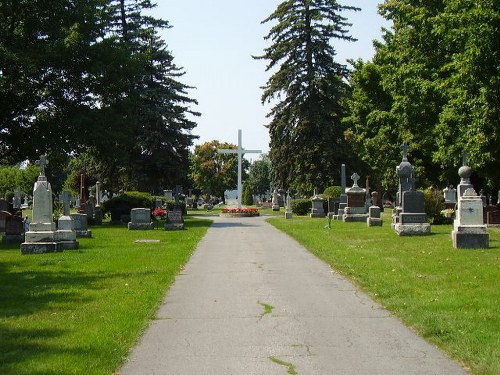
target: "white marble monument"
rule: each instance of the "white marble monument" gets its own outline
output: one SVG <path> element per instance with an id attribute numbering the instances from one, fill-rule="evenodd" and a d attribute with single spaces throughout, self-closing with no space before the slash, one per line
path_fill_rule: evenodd
<path id="1" fill-rule="evenodd" d="M 33 192 L 33 203 L 32 220 L 29 226 L 29 231 L 25 233 L 25 242 L 21 244 L 21 254 L 31 254 L 55 252 L 62 251 L 62 246 L 58 240 L 55 223 L 53 221 L 53 212 L 52 193 L 51 186 L 45 175 L 45 168 L 48 164 L 48 161 L 44 155 L 37 162 L 40 166 L 40 174 L 34 185 Z"/>

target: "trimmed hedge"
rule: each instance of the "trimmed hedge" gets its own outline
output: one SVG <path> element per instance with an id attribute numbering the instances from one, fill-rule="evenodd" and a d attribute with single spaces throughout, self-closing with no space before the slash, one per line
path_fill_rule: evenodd
<path id="1" fill-rule="evenodd" d="M 131 208 L 148 208 L 152 209 L 154 206 L 154 198 L 148 193 L 137 192 L 133 191 L 134 192 L 127 192 L 119 195 L 103 203 L 102 208 L 105 213 L 109 212 L 111 215 L 111 221 L 120 221 L 122 215 L 130 215 Z"/>
<path id="2" fill-rule="evenodd" d="M 340 197 L 342 189 L 341 186 L 330 186 L 325 189 L 322 195 L 323 195 L 324 198 L 333 197 Z"/>
<path id="3" fill-rule="evenodd" d="M 307 215 L 310 211 L 312 207 L 312 203 L 310 199 L 292 199 L 291 202 L 292 212 L 297 215 L 302 216 L 303 216 Z"/>

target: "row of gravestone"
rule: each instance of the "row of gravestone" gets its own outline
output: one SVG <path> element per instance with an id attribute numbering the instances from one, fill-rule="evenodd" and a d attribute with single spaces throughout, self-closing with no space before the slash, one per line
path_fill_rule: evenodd
<path id="1" fill-rule="evenodd" d="M 459 170 L 460 183 L 457 187 L 456 217 L 454 223 L 452 234 L 453 246 L 457 248 L 489 248 L 489 238 L 484 221 L 483 207 L 484 199 L 477 194 L 470 182 L 471 168 L 467 166 L 466 153 L 462 153 L 463 163 Z M 431 227 L 427 220 L 424 193 L 416 190 L 415 184 L 417 180 L 414 168 L 408 160 L 409 147 L 405 142 L 401 147 L 403 155 L 402 162 L 395 168 L 399 179 L 396 206 L 393 210 L 391 227 L 399 236 L 425 235 L 430 233 Z M 374 192 L 370 195 L 367 182 L 367 190 L 358 186 L 359 177 L 355 172 L 352 176 L 353 184 L 351 188 L 345 188 L 345 164 L 341 165 L 341 187 L 342 191 L 337 213 L 329 213 L 329 218 L 340 219 L 346 222 L 366 221 L 368 226 L 379 226 L 383 224 L 380 214 L 382 204 L 378 200 L 378 193 Z M 312 199 L 311 217 L 324 217 L 323 201 L 316 193 Z M 488 214 L 492 221 L 500 216 L 499 209 Z M 288 196 L 285 218 L 291 218 L 291 210 Z"/>
<path id="2" fill-rule="evenodd" d="M 148 208 L 132 208 L 130 216 L 131 220 L 128 224 L 128 230 L 147 230 L 154 229 L 155 223 L 151 219 L 151 210 Z M 164 227 L 165 230 L 180 230 L 184 229 L 184 221 L 181 209 L 175 209 L 166 212 L 165 222 Z"/>
<path id="3" fill-rule="evenodd" d="M 87 227 L 87 212 L 95 220 L 97 212 L 100 208 L 99 203 L 91 200 L 86 202 L 86 213 L 70 214 L 69 197 L 67 193 L 62 195 L 64 210 L 63 214 L 58 220 L 57 229 L 53 219 L 52 188 L 45 175 L 45 168 L 48 164 L 47 158 L 43 155 L 37 163 L 40 167 L 40 173 L 34 185 L 33 192 L 32 220 L 26 224 L 24 240 L 21 244 L 21 254 L 35 254 L 61 251 L 65 249 L 78 249 L 77 237 L 91 237 L 91 232 Z M 128 229 L 151 229 L 151 213 L 149 209 L 138 208 L 131 211 L 131 222 Z M 184 225 L 181 211 L 176 210 L 168 213 L 165 229 L 183 229 Z M 12 234 L 12 223 L 16 223 L 16 234 L 22 236 L 22 221 L 14 218 L 20 218 L 7 212 L 3 215 L 5 219 L 5 236 Z M 0 233 L 2 228 L 2 215 L 0 211 Z M 99 196 L 99 187 L 97 186 L 97 196 Z"/>

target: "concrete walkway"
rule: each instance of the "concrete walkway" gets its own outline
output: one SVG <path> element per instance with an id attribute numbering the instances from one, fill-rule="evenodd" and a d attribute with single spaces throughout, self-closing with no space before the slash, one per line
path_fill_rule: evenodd
<path id="1" fill-rule="evenodd" d="M 215 222 L 201 242 L 184 270 L 177 278 L 153 321 L 119 374 L 126 375 L 154 374 L 177 375 L 241 375 L 296 374 L 300 375 L 325 374 L 436 375 L 467 374 L 462 368 L 404 326 L 381 307 L 297 243 L 265 222 L 263 217 L 253 218 L 214 218 Z"/>

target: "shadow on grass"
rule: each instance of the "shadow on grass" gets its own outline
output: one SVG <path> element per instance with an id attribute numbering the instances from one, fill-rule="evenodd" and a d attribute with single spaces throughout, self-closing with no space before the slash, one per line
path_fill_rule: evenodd
<path id="1" fill-rule="evenodd" d="M 49 305 L 71 303 L 76 301 L 85 303 L 88 299 L 80 298 L 78 289 L 103 289 L 96 286 L 98 281 L 104 278 L 114 277 L 117 275 L 91 275 L 79 272 L 48 271 L 28 269 L 21 264 L 12 261 L 7 264 L 0 264 L 0 318 L 18 317 L 24 315 L 30 315 L 50 308 Z M 48 266 L 57 261 L 47 259 Z"/>
<path id="2" fill-rule="evenodd" d="M 47 356 L 55 356 L 67 353 L 67 349 L 63 350 L 40 343 L 66 334 L 64 330 L 56 329 L 31 329 L 15 328 L 13 329 L 0 323 L 0 367 L 2 370 L 2 374 L 20 374 L 10 366 L 19 364 L 19 361 L 27 362 L 32 361 L 34 357 Z M 30 370 L 30 374 L 40 374 L 43 372 L 34 372 Z"/>

